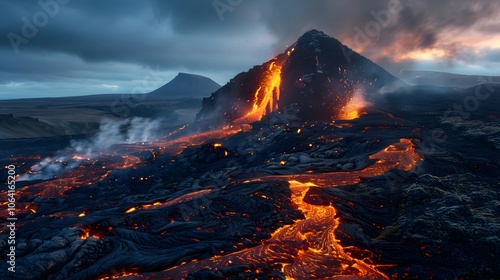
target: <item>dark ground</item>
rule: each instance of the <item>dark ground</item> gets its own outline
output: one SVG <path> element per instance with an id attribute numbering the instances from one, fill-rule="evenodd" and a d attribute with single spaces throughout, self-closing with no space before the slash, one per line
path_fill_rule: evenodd
<path id="1" fill-rule="evenodd" d="M 160 120 L 163 128 L 168 129 L 193 121 L 201 106 L 201 98 L 188 97 L 182 98 L 167 98 L 155 95 L 108 94 L 110 95 L 99 95 L 75 97 L 55 98 L 42 98 L 11 100 L 0 100 L 0 139 L 29 138 L 70 135 L 92 134 L 98 131 L 100 123 L 105 119 L 116 120 L 127 118 L 136 117 Z"/>
<path id="2" fill-rule="evenodd" d="M 323 185 L 309 188 L 302 201 L 312 205 L 334 205 L 340 224 L 334 233 L 342 245 L 353 257 L 370 259 L 389 279 L 500 279 L 500 111 L 500 88 L 484 85 L 464 90 L 423 87 L 383 96 L 359 119 L 341 122 L 302 122 L 289 115 L 273 113 L 254 125 L 252 130 L 189 147 L 179 154 L 161 154 L 158 149 L 127 152 L 143 161 L 133 167 L 113 171 L 104 178 L 69 188 L 62 195 L 42 197 L 29 193 L 29 186 L 38 182 L 18 182 L 19 202 L 38 207 L 35 213 L 27 211 L 18 215 L 16 263 L 16 279 L 95 279 L 109 275 L 131 275 L 128 279 L 175 279 L 185 264 L 190 279 L 284 279 L 282 267 L 295 262 L 301 248 L 315 247 L 312 243 L 272 242 L 271 233 L 287 225 L 296 224 L 305 217 L 293 202 L 289 182 L 268 176 L 302 174 L 309 176 L 362 170 L 374 164 L 368 157 L 403 138 L 411 140 L 422 159 L 412 170 L 392 169 L 380 176 L 364 178 L 359 182 L 337 186 Z M 2 148 L 1 163 L 17 165 L 19 174 L 43 158 L 68 145 L 70 137 L 59 137 L 1 141 Z M 7 229 L 3 227 L 0 245 L 2 260 L 0 276 L 7 280 Z M 89 170 L 109 164 L 116 157 L 103 155 L 99 160 L 81 163 Z M 357 275 L 353 266 L 343 270 L 333 263 L 319 272 Z M 230 257 L 234 253 L 230 263 L 217 263 L 214 255 Z M 208 270 L 195 265 L 200 261 L 213 261 Z M 57 178 L 41 184 L 58 184 Z M 81 238 L 85 231 L 96 237 Z M 144 206 L 159 203 L 157 207 Z M 123 151 L 127 147 L 115 147 Z"/>

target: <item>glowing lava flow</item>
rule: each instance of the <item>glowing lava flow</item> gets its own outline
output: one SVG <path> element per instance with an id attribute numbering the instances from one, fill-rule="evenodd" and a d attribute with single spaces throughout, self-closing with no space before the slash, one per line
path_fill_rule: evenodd
<path id="1" fill-rule="evenodd" d="M 281 264 L 283 272 L 287 279 L 390 279 L 377 269 L 382 265 L 372 264 L 369 257 L 360 259 L 350 255 L 335 236 L 335 232 L 339 225 L 336 209 L 331 204 L 327 206 L 315 205 L 304 202 L 304 198 L 310 187 L 327 187 L 359 183 L 362 177 L 372 177 L 382 175 L 391 169 L 398 168 L 408 171 L 414 168 L 421 157 L 415 150 L 413 143 L 408 139 L 401 140 L 370 156 L 376 163 L 360 171 L 344 172 L 334 172 L 326 174 L 301 174 L 289 176 L 269 176 L 258 178 L 252 181 L 287 180 L 292 191 L 292 200 L 302 212 L 306 219 L 296 221 L 293 225 L 286 225 L 273 233 L 271 238 L 263 241 L 261 245 L 223 256 L 215 256 L 209 259 L 189 262 L 156 274 L 166 279 L 182 279 L 190 272 L 198 271 L 204 268 L 219 268 L 231 265 L 258 264 Z M 370 256 L 374 255 L 368 251 L 355 248 L 350 248 Z"/>
<path id="2" fill-rule="evenodd" d="M 277 109 L 276 101 L 278 101 L 280 97 L 281 73 L 282 64 L 277 65 L 274 60 L 269 66 L 268 70 L 265 75 L 258 89 L 255 94 L 255 98 L 252 110 L 248 115 L 252 114 L 257 113 L 261 116 L 266 113 L 266 110 L 271 111 Z"/>
<path id="3" fill-rule="evenodd" d="M 250 125 L 243 124 L 236 127 L 230 127 L 222 129 L 204 132 L 192 135 L 182 137 L 172 140 L 161 140 L 145 143 L 123 145 L 117 146 L 122 148 L 127 147 L 129 152 L 121 155 L 117 153 L 101 155 L 98 159 L 92 159 L 79 155 L 73 155 L 72 160 L 83 161 L 80 165 L 75 168 L 66 171 L 60 174 L 55 178 L 45 181 L 28 185 L 17 191 L 20 196 L 35 195 L 41 198 L 66 197 L 66 192 L 74 188 L 92 184 L 105 178 L 114 170 L 124 169 L 136 167 L 144 162 L 138 157 L 129 153 L 145 151 L 159 150 L 161 154 L 170 153 L 179 153 L 187 147 L 204 143 L 211 139 L 218 139 L 230 136 L 239 132 L 251 129 Z M 33 202 L 18 202 L 19 214 L 35 214 L 39 207 L 37 203 Z M 144 206 L 144 208 L 165 206 L 164 204 L 158 205 Z"/>
<path id="4" fill-rule="evenodd" d="M 285 264 L 282 270 L 288 279 L 323 279 L 333 277 L 339 278 L 342 277 L 359 277 L 371 279 L 390 279 L 379 271 L 376 266 L 367 262 L 367 261 L 354 258 L 345 252 L 340 242 L 335 236 L 335 231 L 339 225 L 339 219 L 334 217 L 338 214 L 336 210 L 332 205 L 327 206 L 311 205 L 303 201 L 304 196 L 311 186 L 317 186 L 312 183 L 303 183 L 293 180 L 289 182 L 292 193 L 292 199 L 305 216 L 304 220 L 297 221 L 295 224 L 286 226 L 280 229 L 273 234 L 271 240 L 282 241 L 292 241 L 303 242 L 308 245 L 307 249 L 300 250 L 291 263 Z"/>
<path id="5" fill-rule="evenodd" d="M 134 212 L 139 209 L 154 209 L 166 207 L 196 199 L 211 192 L 213 190 L 209 189 L 203 189 L 201 190 L 200 190 L 185 194 L 181 196 L 171 200 L 164 202 L 155 202 L 151 204 L 145 204 L 132 207 L 125 211 L 125 213 L 129 213 Z"/>
<path id="6" fill-rule="evenodd" d="M 345 120 L 352 120 L 358 118 L 363 108 L 368 106 L 369 104 L 364 98 L 361 92 L 358 89 L 348 103 L 342 109 L 338 117 L 338 119 Z"/>
<path id="7" fill-rule="evenodd" d="M 278 109 L 278 102 L 280 99 L 281 75 L 281 70 L 284 62 L 277 58 L 268 64 L 268 68 L 264 73 L 258 88 L 255 93 L 254 98 L 252 101 L 252 109 L 243 117 L 233 121 L 234 124 L 250 123 L 259 120 L 268 113 Z"/>
<path id="8" fill-rule="evenodd" d="M 361 181 L 361 178 L 367 178 L 384 175 L 388 171 L 392 169 L 400 169 L 406 171 L 413 169 L 422 158 L 420 156 L 415 150 L 413 143 L 408 139 L 403 138 L 398 142 L 390 145 L 384 149 L 368 157 L 377 162 L 361 170 L 325 173 L 286 175 L 272 175 L 259 178 L 259 180 L 294 180 L 304 182 L 311 182 L 319 186 L 337 186 L 357 184 Z"/>
<path id="9" fill-rule="evenodd" d="M 283 178 L 287 178 L 292 192 L 292 199 L 305 216 L 305 220 L 298 221 L 294 224 L 281 228 L 273 234 L 272 240 L 279 241 L 302 241 L 310 246 L 305 250 L 300 250 L 293 262 L 284 265 L 283 273 L 291 279 L 324 279 L 330 277 L 358 277 L 372 279 L 390 279 L 378 270 L 376 266 L 364 260 L 357 259 L 347 254 L 334 233 L 340 223 L 336 217 L 337 211 L 332 205 L 326 206 L 308 204 L 303 201 L 304 196 L 311 186 L 320 187 L 327 187 L 359 183 L 362 177 L 373 177 L 382 175 L 391 169 L 399 168 L 407 172 L 415 167 L 417 162 L 421 160 L 420 155 L 415 151 L 413 143 L 408 139 L 399 139 L 401 140 L 370 156 L 370 159 L 376 160 L 375 164 L 359 171 L 326 173 L 320 174 L 303 174 L 288 176 L 272 176 L 261 178 L 265 180 Z"/>
<path id="10" fill-rule="evenodd" d="M 35 195 L 41 198 L 62 197 L 66 196 L 65 192 L 71 189 L 80 186 L 89 185 L 106 177 L 114 170 L 124 169 L 139 165 L 142 161 L 139 157 L 128 155 L 110 157 L 115 160 L 119 159 L 123 161 L 120 161 L 112 163 L 106 165 L 104 159 L 102 164 L 99 160 L 85 160 L 85 164 L 82 164 L 75 168 L 58 175 L 56 178 L 46 181 L 29 185 L 23 188 L 20 192 L 21 195 Z M 72 157 L 78 160 L 77 156 Z"/>
<path id="11" fill-rule="evenodd" d="M 239 132 L 249 130 L 253 127 L 250 126 L 252 125 L 245 124 L 237 126 L 233 126 L 221 129 L 208 131 L 199 133 L 192 135 L 182 137 L 172 140 L 160 140 L 149 143 L 152 147 L 159 147 L 161 154 L 172 153 L 177 154 L 183 151 L 186 147 L 190 146 L 199 145 L 206 142 L 211 139 L 219 139 L 233 135 Z"/>

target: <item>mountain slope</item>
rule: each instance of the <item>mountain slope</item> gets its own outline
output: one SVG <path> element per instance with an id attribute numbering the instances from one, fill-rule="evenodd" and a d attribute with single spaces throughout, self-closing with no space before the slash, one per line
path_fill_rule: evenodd
<path id="1" fill-rule="evenodd" d="M 490 83 L 500 83 L 500 77 L 496 76 L 465 75 L 442 72 L 426 71 L 411 70 L 407 70 L 402 72 L 400 76 L 402 79 L 413 85 L 429 85 L 451 87 L 466 88 L 475 86 L 479 84 Z"/>
<path id="2" fill-rule="evenodd" d="M 294 107 L 298 109 L 298 115 L 304 120 L 322 120 L 338 118 L 343 110 L 357 92 L 366 99 L 370 99 L 371 95 L 385 86 L 396 84 L 401 85 L 405 84 L 379 66 L 348 48 L 337 40 L 317 30 L 311 30 L 303 35 L 288 49 L 271 60 L 246 72 L 239 74 L 228 83 L 203 101 L 203 107 L 197 116 L 197 120 L 210 120 L 212 126 L 229 123 L 237 123 L 242 120 L 257 120 L 270 111 L 286 109 L 288 107 Z"/>
<path id="3" fill-rule="evenodd" d="M 179 73 L 175 78 L 163 86 L 148 94 L 159 97 L 160 96 L 172 98 L 173 97 L 204 97 L 208 96 L 213 92 L 219 89 L 221 86 L 212 80 L 206 77 L 199 75 L 184 73 Z"/>

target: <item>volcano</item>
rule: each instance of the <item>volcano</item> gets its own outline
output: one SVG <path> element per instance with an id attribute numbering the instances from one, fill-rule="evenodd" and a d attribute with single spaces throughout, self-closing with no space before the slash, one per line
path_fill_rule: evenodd
<path id="1" fill-rule="evenodd" d="M 401 81 L 373 62 L 350 49 L 337 40 L 318 30 L 311 30 L 303 35 L 289 48 L 269 61 L 246 72 L 238 74 L 225 85 L 203 101 L 203 107 L 197 116 L 197 120 L 209 120 L 212 126 L 218 126 L 244 120 L 258 120 L 267 113 L 292 107 L 298 110 L 298 116 L 303 120 L 327 120 L 339 118 L 346 107 L 357 93 L 365 99 L 370 100 L 375 93 L 384 87 L 392 85 L 405 85 Z"/>
<path id="2" fill-rule="evenodd" d="M 88 138 L 56 137 L 1 140 L 0 160 L 10 176 L 7 183 L 15 186 L 15 193 L 1 189 L 8 215 L 0 217 L 0 251 L 4 257 L 0 263 L 0 279 L 100 279 L 294 279 L 500 279 L 500 112 L 500 87 L 488 83 L 469 88 L 407 86 L 379 67 L 321 32 L 313 30 L 305 34 L 284 53 L 265 63 L 237 76 L 205 100 L 196 122 L 184 125 L 155 140 L 133 136 L 139 132 L 142 136 L 155 127 L 144 121 L 102 124 L 100 133 Z"/>

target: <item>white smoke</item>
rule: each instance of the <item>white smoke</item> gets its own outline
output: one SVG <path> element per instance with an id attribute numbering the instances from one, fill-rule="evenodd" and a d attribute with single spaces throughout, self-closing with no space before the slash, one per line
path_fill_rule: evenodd
<path id="1" fill-rule="evenodd" d="M 28 173 L 21 175 L 18 179 L 19 181 L 40 180 L 45 180 L 51 178 L 56 175 L 72 169 L 80 165 L 82 161 L 96 159 L 102 153 L 110 152 L 113 145 L 122 144 L 129 144 L 154 141 L 160 137 L 159 129 L 160 121 L 135 117 L 122 120 L 114 120 L 106 119 L 101 123 L 99 131 L 89 139 L 71 141 L 69 146 L 64 149 L 57 151 L 54 156 L 45 158 L 33 166 Z"/>

